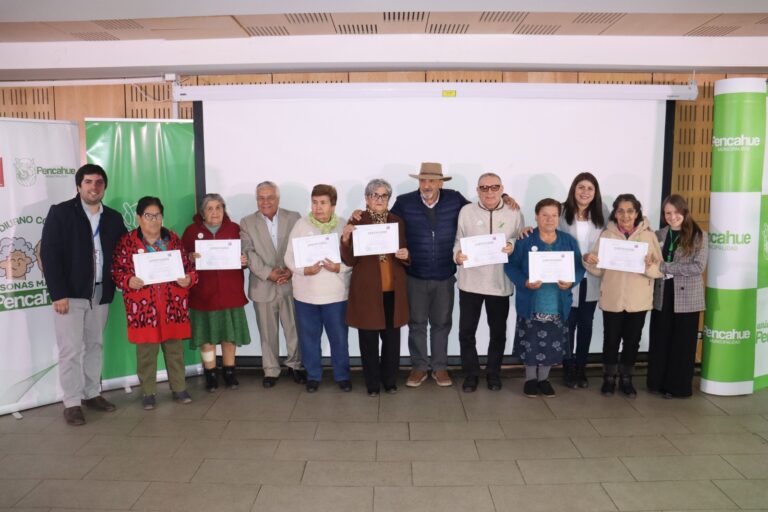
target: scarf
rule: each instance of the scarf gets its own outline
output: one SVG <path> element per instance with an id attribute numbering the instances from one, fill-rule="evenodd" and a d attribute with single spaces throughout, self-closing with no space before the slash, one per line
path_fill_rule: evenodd
<path id="1" fill-rule="evenodd" d="M 381 213 L 376 213 L 367 207 L 366 210 L 371 217 L 373 224 L 380 224 L 387 223 L 388 209 Z"/>
<path id="2" fill-rule="evenodd" d="M 329 221 L 324 223 L 317 220 L 312 213 L 309 213 L 308 217 L 309 223 L 320 230 L 321 234 L 328 234 L 332 232 L 337 228 L 338 218 L 334 211 Z"/>

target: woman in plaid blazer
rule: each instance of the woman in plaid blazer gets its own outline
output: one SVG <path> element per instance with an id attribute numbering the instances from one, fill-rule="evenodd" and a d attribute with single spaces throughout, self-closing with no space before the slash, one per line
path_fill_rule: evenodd
<path id="1" fill-rule="evenodd" d="M 704 283 L 702 276 L 706 266 L 708 251 L 707 235 L 691 217 L 687 203 L 680 195 L 674 194 L 663 200 L 662 209 L 667 226 L 655 232 L 662 249 L 663 260 L 659 267 L 665 277 L 656 279 L 654 289 L 654 309 L 651 316 L 649 358 L 647 380 L 648 392 L 661 393 L 666 398 L 683 398 L 691 396 L 700 312 L 705 309 Z"/>

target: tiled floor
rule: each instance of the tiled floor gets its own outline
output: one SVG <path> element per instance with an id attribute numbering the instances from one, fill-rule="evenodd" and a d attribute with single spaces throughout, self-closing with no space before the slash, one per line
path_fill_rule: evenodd
<path id="1" fill-rule="evenodd" d="M 417 389 L 405 389 L 403 379 L 398 394 L 366 397 L 360 373 L 355 374 L 353 393 L 343 393 L 327 379 L 315 395 L 283 377 L 274 389 L 263 390 L 257 372 L 241 374 L 241 390 L 205 393 L 201 378 L 188 381 L 195 401 L 186 406 L 173 403 L 163 385 L 156 411 L 142 411 L 137 390 L 130 395 L 117 390 L 106 395 L 120 407 L 114 414 L 86 412 L 88 424 L 75 429 L 64 424 L 59 404 L 25 412 L 22 421 L 9 416 L 0 418 L 0 509 L 47 511 L 79 510 L 246 511 L 422 512 L 555 511 L 768 510 L 768 391 L 745 397 L 713 397 L 698 393 L 689 400 L 667 400 L 641 391 L 636 399 L 600 396 L 596 375 L 589 390 L 568 390 L 558 385 L 556 399 L 523 397 L 520 370 L 508 370 L 502 391 L 465 394 L 457 387 L 439 388 L 430 380 Z"/>

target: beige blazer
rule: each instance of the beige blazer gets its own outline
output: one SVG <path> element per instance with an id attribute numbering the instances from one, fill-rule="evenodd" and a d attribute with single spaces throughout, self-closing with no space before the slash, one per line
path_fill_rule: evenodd
<path id="1" fill-rule="evenodd" d="M 264 216 L 258 211 L 243 218 L 240 223 L 240 233 L 243 253 L 247 256 L 249 271 L 249 298 L 255 302 L 271 302 L 279 294 L 283 296 L 292 294 L 292 285 L 290 280 L 281 286 L 267 279 L 274 267 L 286 267 L 284 259 L 291 230 L 301 216 L 296 212 L 279 208 L 276 214 L 278 221 L 278 249 L 274 247 Z"/>

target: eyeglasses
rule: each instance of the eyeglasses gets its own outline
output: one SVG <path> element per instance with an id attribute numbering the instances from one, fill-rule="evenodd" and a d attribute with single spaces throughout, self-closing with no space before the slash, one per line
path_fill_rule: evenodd
<path id="1" fill-rule="evenodd" d="M 154 214 L 145 212 L 142 215 L 143 218 L 148 221 L 161 220 L 163 219 L 163 215 L 162 213 L 158 213 Z"/>
<path id="2" fill-rule="evenodd" d="M 478 191 L 486 193 L 490 191 L 496 192 L 500 190 L 501 186 L 500 184 L 496 184 L 492 185 L 482 185 L 478 186 Z"/>
<path id="3" fill-rule="evenodd" d="M 622 215 L 626 214 L 631 216 L 637 213 L 637 210 L 633 209 L 629 209 L 625 210 L 621 209 L 619 209 L 615 211 L 617 215 Z"/>
<path id="4" fill-rule="evenodd" d="M 390 198 L 390 194 L 387 193 L 383 194 L 372 193 L 367 196 L 374 200 L 387 200 Z"/>

